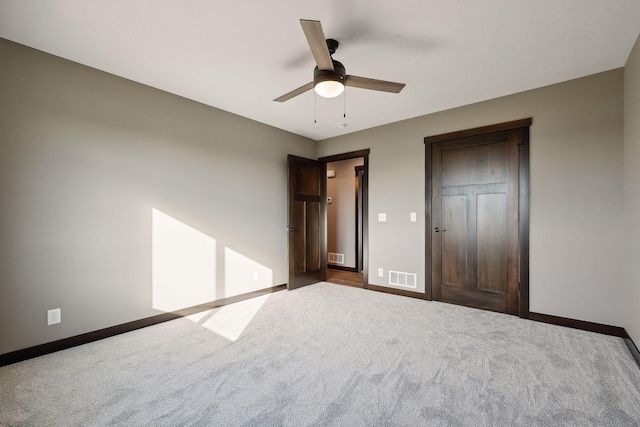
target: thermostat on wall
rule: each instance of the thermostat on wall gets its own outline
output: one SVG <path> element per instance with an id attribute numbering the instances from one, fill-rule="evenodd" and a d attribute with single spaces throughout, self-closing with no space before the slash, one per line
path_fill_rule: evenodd
<path id="1" fill-rule="evenodd" d="M 335 170 L 327 170 L 327 178 L 335 178 L 336 174 Z"/>

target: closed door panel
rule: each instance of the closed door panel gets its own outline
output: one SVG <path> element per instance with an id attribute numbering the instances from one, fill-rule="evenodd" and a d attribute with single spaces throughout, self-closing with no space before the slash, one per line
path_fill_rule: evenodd
<path id="1" fill-rule="evenodd" d="M 296 186 L 295 190 L 298 195 L 303 196 L 319 196 L 321 191 L 321 178 L 318 177 L 318 169 L 322 166 L 319 162 L 311 161 L 315 163 L 308 164 L 301 161 L 296 164 L 296 169 L 295 173 L 296 177 Z"/>
<path id="2" fill-rule="evenodd" d="M 294 252 L 297 256 L 294 257 L 294 270 L 296 274 L 305 273 L 307 269 L 306 257 L 297 254 L 305 254 L 307 250 L 306 245 L 307 228 L 306 225 L 306 202 L 302 201 L 294 201 L 295 210 L 294 215 L 293 230 L 290 230 L 293 232 L 294 248 Z"/>
<path id="3" fill-rule="evenodd" d="M 506 196 L 504 192 L 497 194 L 477 194 L 477 225 L 478 285 L 478 289 L 490 291 L 507 292 L 507 248 L 506 217 Z"/>
<path id="4" fill-rule="evenodd" d="M 449 187 L 461 185 L 474 185 L 496 183 L 502 183 L 506 181 L 506 142 L 490 142 L 493 138 L 483 138 L 483 145 L 462 147 L 454 149 L 447 150 L 442 153 L 442 183 L 443 187 Z"/>
<path id="5" fill-rule="evenodd" d="M 467 277 L 467 263 L 468 259 L 467 252 L 467 224 L 466 195 L 442 196 L 442 230 L 440 230 L 442 242 L 442 282 L 450 286 L 466 287 L 468 282 Z"/>
<path id="6" fill-rule="evenodd" d="M 321 266 L 320 253 L 320 241 L 321 235 L 317 232 L 320 228 L 320 211 L 321 207 L 319 202 L 306 202 L 306 223 L 304 228 L 306 229 L 306 250 L 305 254 L 307 270 L 310 271 L 315 271 L 319 270 Z"/>
<path id="7" fill-rule="evenodd" d="M 512 130 L 456 139 L 432 144 L 431 209 L 432 227 L 432 289 L 434 299 L 464 305 L 515 314 L 518 310 L 518 130 Z"/>

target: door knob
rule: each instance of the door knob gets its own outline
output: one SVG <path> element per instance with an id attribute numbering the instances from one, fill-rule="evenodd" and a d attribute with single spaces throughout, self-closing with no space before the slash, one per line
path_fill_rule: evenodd
<path id="1" fill-rule="evenodd" d="M 295 232 L 295 228 L 290 227 L 286 229 L 288 230 L 287 231 L 293 232 L 294 230 Z"/>
<path id="2" fill-rule="evenodd" d="M 431 230 L 437 232 L 435 233 L 440 232 L 444 232 L 447 230 L 443 229 L 439 229 L 439 227 L 436 227 Z"/>

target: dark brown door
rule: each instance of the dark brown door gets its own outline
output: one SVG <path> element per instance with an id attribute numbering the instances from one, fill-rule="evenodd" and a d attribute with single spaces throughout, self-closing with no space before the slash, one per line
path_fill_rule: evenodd
<path id="1" fill-rule="evenodd" d="M 290 290 L 321 281 L 326 280 L 326 252 L 325 248 L 326 212 L 326 164 L 317 161 L 289 155 L 288 160 L 288 230 L 289 272 L 288 289 Z"/>
<path id="2" fill-rule="evenodd" d="M 431 227 L 432 285 L 433 299 L 442 301 L 512 314 L 519 314 L 518 285 L 519 247 L 518 243 L 519 151 L 519 131 L 517 129 L 432 143 L 431 209 Z"/>

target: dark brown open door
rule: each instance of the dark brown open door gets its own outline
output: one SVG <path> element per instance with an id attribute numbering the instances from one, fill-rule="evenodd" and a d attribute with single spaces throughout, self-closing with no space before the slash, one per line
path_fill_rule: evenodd
<path id="1" fill-rule="evenodd" d="M 432 156 L 431 242 L 433 299 L 442 301 L 512 314 L 519 314 L 518 276 L 519 272 L 519 129 L 514 129 L 438 142 L 431 144 Z"/>
<path id="2" fill-rule="evenodd" d="M 288 289 L 291 290 L 314 283 L 325 280 L 327 275 L 326 260 L 326 165 L 320 162 L 291 155 L 288 155 L 288 232 L 289 272 Z"/>

